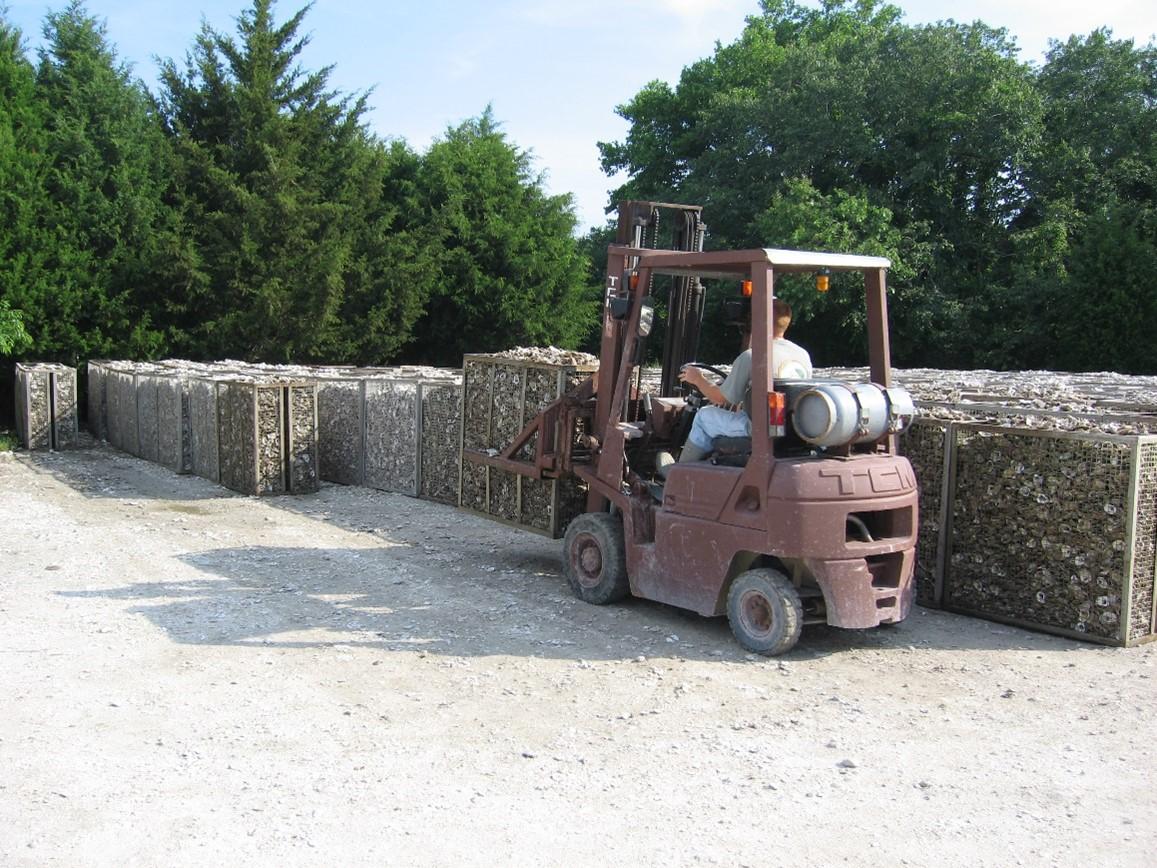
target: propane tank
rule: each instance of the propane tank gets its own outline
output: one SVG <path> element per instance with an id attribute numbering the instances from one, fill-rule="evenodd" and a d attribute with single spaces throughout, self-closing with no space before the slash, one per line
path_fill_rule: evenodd
<path id="1" fill-rule="evenodd" d="M 885 388 L 875 384 L 847 384 L 839 382 L 812 382 L 807 388 L 790 390 L 792 426 L 803 441 L 815 446 L 828 448 L 875 443 L 890 434 L 898 433 L 906 428 L 915 414 L 914 402 L 903 388 Z"/>

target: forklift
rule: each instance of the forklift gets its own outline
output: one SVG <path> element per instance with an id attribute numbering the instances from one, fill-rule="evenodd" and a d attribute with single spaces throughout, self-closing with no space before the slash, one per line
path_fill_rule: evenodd
<path id="1" fill-rule="evenodd" d="M 571 477 L 587 491 L 586 511 L 569 522 L 563 540 L 564 573 L 576 596 L 592 604 L 608 604 L 633 595 L 712 616 L 726 615 L 738 644 L 755 653 L 779 656 L 795 646 L 806 623 L 860 629 L 903 621 L 912 606 L 918 513 L 916 480 L 911 465 L 898 451 L 898 436 L 914 418 L 914 404 L 906 391 L 892 386 L 886 301 L 887 258 L 775 249 L 706 252 L 700 207 L 633 201 L 620 205 L 617 241 L 609 247 L 599 367 L 584 384 L 545 409 L 499 454 L 465 449 L 462 458 L 540 479 Z M 831 275 L 845 272 L 863 275 L 867 313 L 870 383 L 773 379 L 772 311 L 777 277 L 812 274 L 825 291 Z M 738 297 L 725 300 L 734 320 L 749 318 L 752 356 L 750 395 L 741 411 L 750 414 L 750 438 L 720 438 L 708 460 L 663 465 L 658 455 L 679 453 L 703 398 L 678 380 L 684 366 L 701 364 L 694 359 L 706 307 L 707 283 L 742 287 Z M 658 393 L 647 391 L 640 376 L 646 341 L 655 324 L 654 281 L 670 281 Z M 660 214 L 676 214 L 664 248 L 658 246 Z"/>

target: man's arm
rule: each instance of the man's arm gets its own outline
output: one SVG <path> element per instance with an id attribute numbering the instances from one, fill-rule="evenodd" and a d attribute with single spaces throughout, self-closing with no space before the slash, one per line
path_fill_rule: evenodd
<path id="1" fill-rule="evenodd" d="M 688 367 L 680 372 L 679 378 L 681 382 L 688 383 L 696 388 L 703 394 L 705 398 L 713 404 L 726 407 L 729 403 L 718 386 L 707 378 L 703 370 L 695 367 Z"/>
<path id="2" fill-rule="evenodd" d="M 736 358 L 727 377 L 722 384 L 716 384 L 707 378 L 703 370 L 695 367 L 686 367 L 680 374 L 680 379 L 698 388 L 711 403 L 727 408 L 737 410 L 741 407 L 750 385 L 751 367 L 751 352 L 747 349 Z"/>

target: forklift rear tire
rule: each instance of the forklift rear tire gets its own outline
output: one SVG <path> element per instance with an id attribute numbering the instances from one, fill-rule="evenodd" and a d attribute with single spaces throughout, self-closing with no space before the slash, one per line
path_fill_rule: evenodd
<path id="1" fill-rule="evenodd" d="M 750 651 L 768 656 L 784 654 L 796 645 L 802 629 L 803 613 L 800 595 L 790 580 L 776 569 L 760 568 L 741 573 L 734 581 L 728 593 L 727 611 L 730 627 L 739 644 Z"/>
<path id="2" fill-rule="evenodd" d="M 616 602 L 628 596 L 630 589 L 627 575 L 623 529 L 620 520 L 608 513 L 584 513 L 575 518 L 569 525 L 564 538 L 565 571 L 568 582 L 576 596 L 588 603 L 600 605 Z"/>

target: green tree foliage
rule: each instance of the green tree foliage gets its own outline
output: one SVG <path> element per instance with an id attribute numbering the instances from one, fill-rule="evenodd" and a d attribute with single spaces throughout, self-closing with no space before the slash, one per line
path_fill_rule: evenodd
<path id="1" fill-rule="evenodd" d="M 385 150 L 362 126 L 367 97 L 343 97 L 326 89 L 330 68 L 305 73 L 296 62 L 309 38 L 297 35 L 309 6 L 277 25 L 272 16 L 273 0 L 257 0 L 239 16 L 236 40 L 204 25 L 182 73 L 172 61 L 163 65 L 161 105 L 177 157 L 178 202 L 192 244 L 191 277 L 178 304 L 185 351 L 202 356 L 233 354 L 273 361 L 333 359 L 377 362 L 391 357 L 407 340 L 427 289 L 412 262 L 423 247 L 419 230 L 408 224 L 406 201 L 385 201 L 385 189 L 405 190 L 414 171 L 413 158 L 401 145 Z M 354 330 L 348 318 L 364 317 Z"/>
<path id="2" fill-rule="evenodd" d="M 1037 343 L 1047 341 L 1058 366 L 1081 370 L 1111 369 L 1144 373 L 1157 373 L 1157 357 L 1147 349 L 1157 328 L 1157 294 L 1153 287 L 1153 268 L 1157 261 L 1157 47 L 1136 47 L 1131 40 L 1114 40 L 1106 29 L 1075 37 L 1054 45 L 1037 80 L 1045 103 L 1045 135 L 1034 163 L 1032 186 L 1037 198 L 1025 216 L 1026 231 L 1050 240 L 1048 266 L 1022 284 L 1036 301 Z"/>
<path id="3" fill-rule="evenodd" d="M 1067 279 L 1061 283 L 1047 319 L 1055 339 L 1057 366 L 1072 370 L 1117 370 L 1150 374 L 1157 373 L 1157 361 L 1152 350 L 1157 321 L 1157 295 L 1153 283 L 1157 268 L 1157 209 L 1120 204 L 1084 219 L 1070 252 Z"/>
<path id="4" fill-rule="evenodd" d="M 530 156 L 507 139 L 489 111 L 452 128 L 424 154 L 366 131 L 366 95 L 344 96 L 329 89 L 330 69 L 302 70 L 304 8 L 279 24 L 272 0 L 248 0 L 232 36 L 203 27 L 182 67 L 166 62 L 155 101 L 119 60 L 101 24 L 74 0 L 45 19 L 46 44 L 33 64 L 0 7 L 0 356 L 23 352 L 67 362 L 103 354 L 143 357 L 173 351 L 198 357 L 378 363 L 400 359 L 457 364 L 462 354 L 531 343 L 596 348 L 608 227 L 577 240 L 570 197 L 547 195 Z M 631 124 L 623 141 L 601 144 L 604 169 L 629 176 L 613 197 L 702 203 L 714 247 L 791 246 L 889 256 L 894 358 L 902 365 L 1092 368 L 1157 373 L 1157 356 L 1146 351 L 1157 323 L 1157 71 L 1157 50 L 1099 31 L 1055 43 L 1040 69 L 1021 62 L 1007 33 L 981 23 L 908 26 L 898 9 L 875 0 L 826 0 L 816 9 L 791 0 L 765 0 L 738 38 L 685 69 L 676 86 L 652 82 L 618 110 Z M 831 293 L 819 296 L 807 280 L 778 285 L 799 312 L 793 331 L 821 363 L 863 361 L 860 290 L 836 279 Z M 700 355 L 727 360 L 736 343 L 711 300 Z"/>
<path id="5" fill-rule="evenodd" d="M 609 245 L 615 241 L 617 232 L 615 224 L 609 221 L 603 225 L 592 227 L 578 239 L 578 250 L 587 265 L 583 293 L 587 301 L 587 307 L 596 321 L 587 329 L 583 340 L 577 345 L 579 349 L 597 355 L 600 349 L 601 339 L 601 313 L 606 283 L 607 251 Z M 656 339 L 649 342 L 654 345 L 657 341 L 657 333 Z M 658 326 L 664 325 L 659 321 Z"/>
<path id="6" fill-rule="evenodd" d="M 21 311 L 12 309 L 7 299 L 0 299 L 0 356 L 10 356 L 22 351 L 33 343 L 24 325 Z"/>
<path id="7" fill-rule="evenodd" d="M 1019 63 L 1005 33 L 980 23 L 904 26 L 899 9 L 869 0 L 855 3 L 832 0 L 816 10 L 787 0 L 765 0 L 738 40 L 685 70 L 676 88 L 654 82 L 618 111 L 632 124 L 625 141 L 601 145 L 605 170 L 629 172 L 630 179 L 617 197 L 664 198 L 701 203 L 708 208 L 715 247 L 807 243 L 854 252 L 890 251 L 898 266 L 891 277 L 898 296 L 916 305 L 909 314 L 895 318 L 897 357 L 963 365 L 976 357 L 969 330 L 973 310 L 983 310 L 1007 283 L 1008 226 L 1024 206 L 1026 161 L 1040 136 L 1040 103 L 1029 68 Z M 848 311 L 836 316 L 845 325 Z"/>
<path id="8" fill-rule="evenodd" d="M 148 356 L 162 349 L 163 340 L 154 315 L 162 288 L 157 285 L 162 246 L 170 235 L 169 218 L 163 202 L 166 167 L 163 142 L 147 95 L 108 43 L 103 25 L 87 14 L 81 2 L 71 2 L 62 12 L 49 14 L 45 24 L 46 47 L 41 50 L 36 84 L 44 115 L 43 152 L 47 162 L 38 220 L 49 280 L 29 285 L 27 297 L 20 299 L 39 354 L 70 360 L 108 354 Z"/>
<path id="9" fill-rule="evenodd" d="M 897 227 L 888 208 L 872 205 L 864 194 L 854 195 L 837 189 L 830 195 L 821 194 L 808 178 L 789 179 L 764 212 L 755 218 L 756 231 L 763 237 L 776 239 L 776 244 L 787 248 L 856 252 L 887 257 L 896 263 L 888 276 L 894 285 L 892 323 L 897 334 L 921 333 L 935 327 L 940 311 L 929 309 L 927 298 L 913 288 L 915 276 L 927 267 L 931 258 L 928 243 L 907 236 Z M 816 364 L 836 364 L 850 359 L 867 362 L 866 311 L 863 300 L 861 279 L 834 275 L 831 292 L 816 293 L 811 275 L 783 279 L 777 291 L 792 302 L 795 314 L 792 338 L 807 344 Z M 905 363 L 912 348 L 898 343 L 894 349 L 895 361 Z"/>
<path id="10" fill-rule="evenodd" d="M 448 130 L 430 149 L 423 161 L 418 183 L 423 211 L 437 231 L 436 285 L 425 314 L 417 327 L 417 339 L 410 355 L 417 361 L 457 364 L 464 353 L 500 350 L 518 344 L 575 346 L 594 324 L 594 306 L 583 286 L 588 264 L 573 237 L 576 221 L 570 196 L 549 196 L 543 190 L 542 179 L 533 172 L 531 156 L 507 141 L 488 109 L 480 116 Z"/>
<path id="11" fill-rule="evenodd" d="M 15 355 L 34 343 L 26 328 L 23 312 L 12 305 L 43 296 L 46 284 L 44 265 L 46 246 L 39 242 L 38 212 L 43 205 L 41 194 L 45 163 L 43 156 L 43 114 L 35 94 L 35 70 L 23 54 L 20 32 L 6 23 L 0 6 L 0 356 Z"/>
<path id="12" fill-rule="evenodd" d="M 1033 190 L 1044 202 L 1069 204 L 1088 214 L 1117 201 L 1157 202 L 1157 47 L 1136 47 L 1132 40 L 1113 40 L 1109 31 L 1102 29 L 1085 36 L 1073 36 L 1063 43 L 1053 43 L 1037 83 L 1045 102 L 1045 133 L 1034 166 Z"/>

